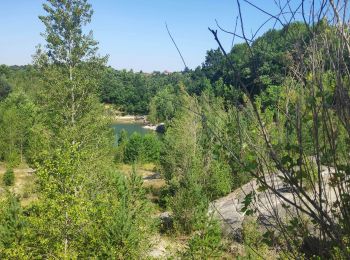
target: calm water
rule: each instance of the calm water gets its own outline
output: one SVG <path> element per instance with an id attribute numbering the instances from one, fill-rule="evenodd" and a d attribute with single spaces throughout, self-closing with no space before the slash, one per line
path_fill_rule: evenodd
<path id="1" fill-rule="evenodd" d="M 144 134 L 149 133 L 153 131 L 142 127 L 142 124 L 138 123 L 115 123 L 117 124 L 113 124 L 112 126 L 115 132 L 116 136 L 116 140 L 118 140 L 118 136 L 121 130 L 124 129 L 128 132 L 129 136 L 130 135 L 135 132 L 137 132 L 141 134 L 142 135 L 146 135 Z"/>

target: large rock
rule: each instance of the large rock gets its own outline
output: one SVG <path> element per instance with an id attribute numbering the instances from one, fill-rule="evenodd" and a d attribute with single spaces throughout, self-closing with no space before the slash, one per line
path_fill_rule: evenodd
<path id="1" fill-rule="evenodd" d="M 226 234 L 239 240 L 242 228 L 242 223 L 246 217 L 244 212 L 242 212 L 243 204 L 245 198 L 247 194 L 254 192 L 255 194 L 252 204 L 252 208 L 255 209 L 255 215 L 260 225 L 264 228 L 276 226 L 276 216 L 283 221 L 287 221 L 292 215 L 296 213 L 296 209 L 289 205 L 284 200 L 268 190 L 264 191 L 259 191 L 257 181 L 254 179 L 226 196 L 216 200 L 211 203 L 209 208 L 209 212 L 218 218 L 222 222 L 223 232 Z M 275 174 L 265 175 L 266 182 L 277 190 L 285 198 L 292 201 L 297 197 L 290 187 L 286 187 L 279 177 Z M 322 167 L 322 175 L 323 183 L 326 183 L 324 190 L 324 193 L 327 198 L 329 204 L 336 200 L 336 196 L 333 189 L 327 184 L 331 175 L 335 171 L 330 167 Z M 309 196 L 315 199 L 313 193 L 308 192 Z"/>
<path id="2" fill-rule="evenodd" d="M 156 131 L 157 133 L 161 133 L 164 134 L 166 130 L 165 124 L 164 123 L 160 123 L 160 124 L 156 126 Z"/>

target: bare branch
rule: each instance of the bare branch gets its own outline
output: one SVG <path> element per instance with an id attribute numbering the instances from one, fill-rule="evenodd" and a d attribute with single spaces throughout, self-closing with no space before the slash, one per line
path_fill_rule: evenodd
<path id="1" fill-rule="evenodd" d="M 165 24 L 168 34 L 170 37 L 178 52 L 180 56 L 185 67 L 185 69 L 188 68 L 184 59 L 177 45 L 170 32 L 168 28 L 167 23 L 165 23 Z"/>
<path id="2" fill-rule="evenodd" d="M 283 26 L 285 25 L 280 19 L 280 18 L 266 11 L 254 4 L 247 0 L 242 0 L 245 2 L 257 9 L 265 14 L 269 15 L 270 16 L 275 19 Z"/>
<path id="3" fill-rule="evenodd" d="M 243 36 L 239 35 L 234 32 L 229 31 L 222 28 L 219 24 L 216 18 L 215 20 L 216 24 L 220 30 L 226 33 L 230 34 L 239 38 L 245 40 L 245 38 Z M 238 15 L 236 19 L 236 24 L 235 29 L 237 26 Z M 253 41 L 248 39 L 248 41 L 252 42 Z M 236 32 L 236 29 L 235 30 Z"/>

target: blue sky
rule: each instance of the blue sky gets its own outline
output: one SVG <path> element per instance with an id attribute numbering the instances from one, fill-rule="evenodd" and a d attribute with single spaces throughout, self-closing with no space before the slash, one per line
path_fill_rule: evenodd
<path id="1" fill-rule="evenodd" d="M 99 54 L 109 54 L 109 65 L 117 69 L 132 69 L 136 71 L 142 70 L 148 72 L 155 70 L 163 71 L 165 70 L 174 71 L 183 69 L 183 64 L 167 33 L 164 22 L 168 23 L 169 28 L 189 67 L 194 68 L 203 62 L 207 50 L 218 47 L 207 27 L 215 27 L 215 18 L 225 28 L 233 31 L 237 12 L 235 0 L 90 0 L 94 10 L 93 22 L 87 27 L 93 30 L 95 39 L 99 42 Z M 40 33 L 45 30 L 37 16 L 43 13 L 42 6 L 43 0 L 14 0 L 8 1 L 2 0 L 0 11 L 0 64 L 15 65 L 29 64 L 32 60 L 31 56 L 34 52 L 37 44 L 44 43 Z M 245 28 L 247 32 L 256 29 L 268 17 L 246 4 L 242 8 L 245 20 Z M 275 13 L 277 12 L 273 0 L 260 1 L 254 0 L 256 4 Z M 219 35 L 226 49 L 230 49 L 232 37 L 220 31 Z M 265 30 L 274 25 L 270 23 L 266 25 Z"/>

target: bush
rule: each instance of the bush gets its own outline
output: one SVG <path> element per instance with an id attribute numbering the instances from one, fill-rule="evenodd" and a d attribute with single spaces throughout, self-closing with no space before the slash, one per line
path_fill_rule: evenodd
<path id="1" fill-rule="evenodd" d="M 9 94 L 12 91 L 12 87 L 7 83 L 5 79 L 1 78 L 0 79 L 0 101 L 4 100 Z"/>
<path id="2" fill-rule="evenodd" d="M 277 259 L 274 251 L 269 249 L 268 245 L 266 244 L 266 240 L 262 231 L 255 217 L 246 217 L 243 223 L 242 229 L 243 241 L 245 248 L 246 259 Z"/>
<path id="3" fill-rule="evenodd" d="M 190 178 L 186 178 L 185 183 L 177 190 L 175 195 L 169 201 L 168 205 L 171 210 L 173 214 L 174 226 L 175 230 L 181 233 L 190 234 L 194 231 L 198 230 L 198 226 L 206 219 L 206 217 L 208 206 L 208 200 L 205 195 L 200 185 L 194 181 Z"/>
<path id="4" fill-rule="evenodd" d="M 227 194 L 231 191 L 231 187 L 233 182 L 232 177 L 229 166 L 228 166 L 221 162 L 214 160 L 213 161 L 209 170 L 209 172 L 208 181 L 203 185 L 206 193 L 209 197 L 211 200 L 216 199 Z"/>
<path id="5" fill-rule="evenodd" d="M 3 182 L 5 186 L 12 186 L 14 184 L 14 180 L 15 178 L 14 173 L 12 169 L 9 169 L 4 173 L 3 178 Z"/>
<path id="6" fill-rule="evenodd" d="M 159 160 L 160 155 L 161 143 L 157 136 L 154 134 L 146 134 L 143 138 L 144 154 L 144 158 L 145 162 L 158 162 Z"/>
<path id="7" fill-rule="evenodd" d="M 145 252 L 150 246 L 151 238 L 155 229 L 155 225 L 154 218 L 151 217 L 153 209 L 146 197 L 145 191 L 142 186 L 143 182 L 141 177 L 136 174 L 135 168 L 130 176 L 126 178 L 117 174 L 112 181 L 115 185 L 116 189 L 109 200 L 101 202 L 96 210 L 103 221 L 94 223 L 94 227 L 89 234 L 91 240 L 90 249 L 85 251 L 89 254 L 82 258 L 105 259 L 141 259 Z M 97 254 L 90 258 L 89 251 L 92 252 L 95 250 Z"/>
<path id="8" fill-rule="evenodd" d="M 11 193 L 7 193 L 5 198 L 0 200 L 0 259 L 25 259 L 25 257 L 20 257 L 17 253 L 21 250 L 19 245 L 21 240 L 23 242 L 24 234 L 24 228 L 26 224 L 23 213 L 21 205 L 18 197 Z"/>
<path id="9" fill-rule="evenodd" d="M 143 136 L 135 131 L 129 138 L 125 132 L 123 136 L 121 131 L 121 136 L 118 141 L 118 146 L 116 150 L 115 158 L 117 162 L 123 162 L 128 164 L 137 163 L 150 163 L 154 162 L 155 163 L 159 162 L 160 152 L 161 146 L 161 142 L 158 137 L 154 134 L 147 134 Z"/>
<path id="10" fill-rule="evenodd" d="M 187 259 L 217 259 L 221 257 L 224 251 L 224 247 L 222 241 L 222 234 L 219 222 L 217 221 L 208 219 L 203 223 L 201 228 L 199 232 L 195 232 L 189 241 L 187 250 L 183 253 L 183 257 Z"/>
<path id="11" fill-rule="evenodd" d="M 143 143 L 143 139 L 142 135 L 136 132 L 134 132 L 130 137 L 127 143 L 126 144 L 124 156 L 124 159 L 125 163 L 129 163 L 142 162 L 142 157 L 144 153 L 143 148 L 144 150 Z"/>

